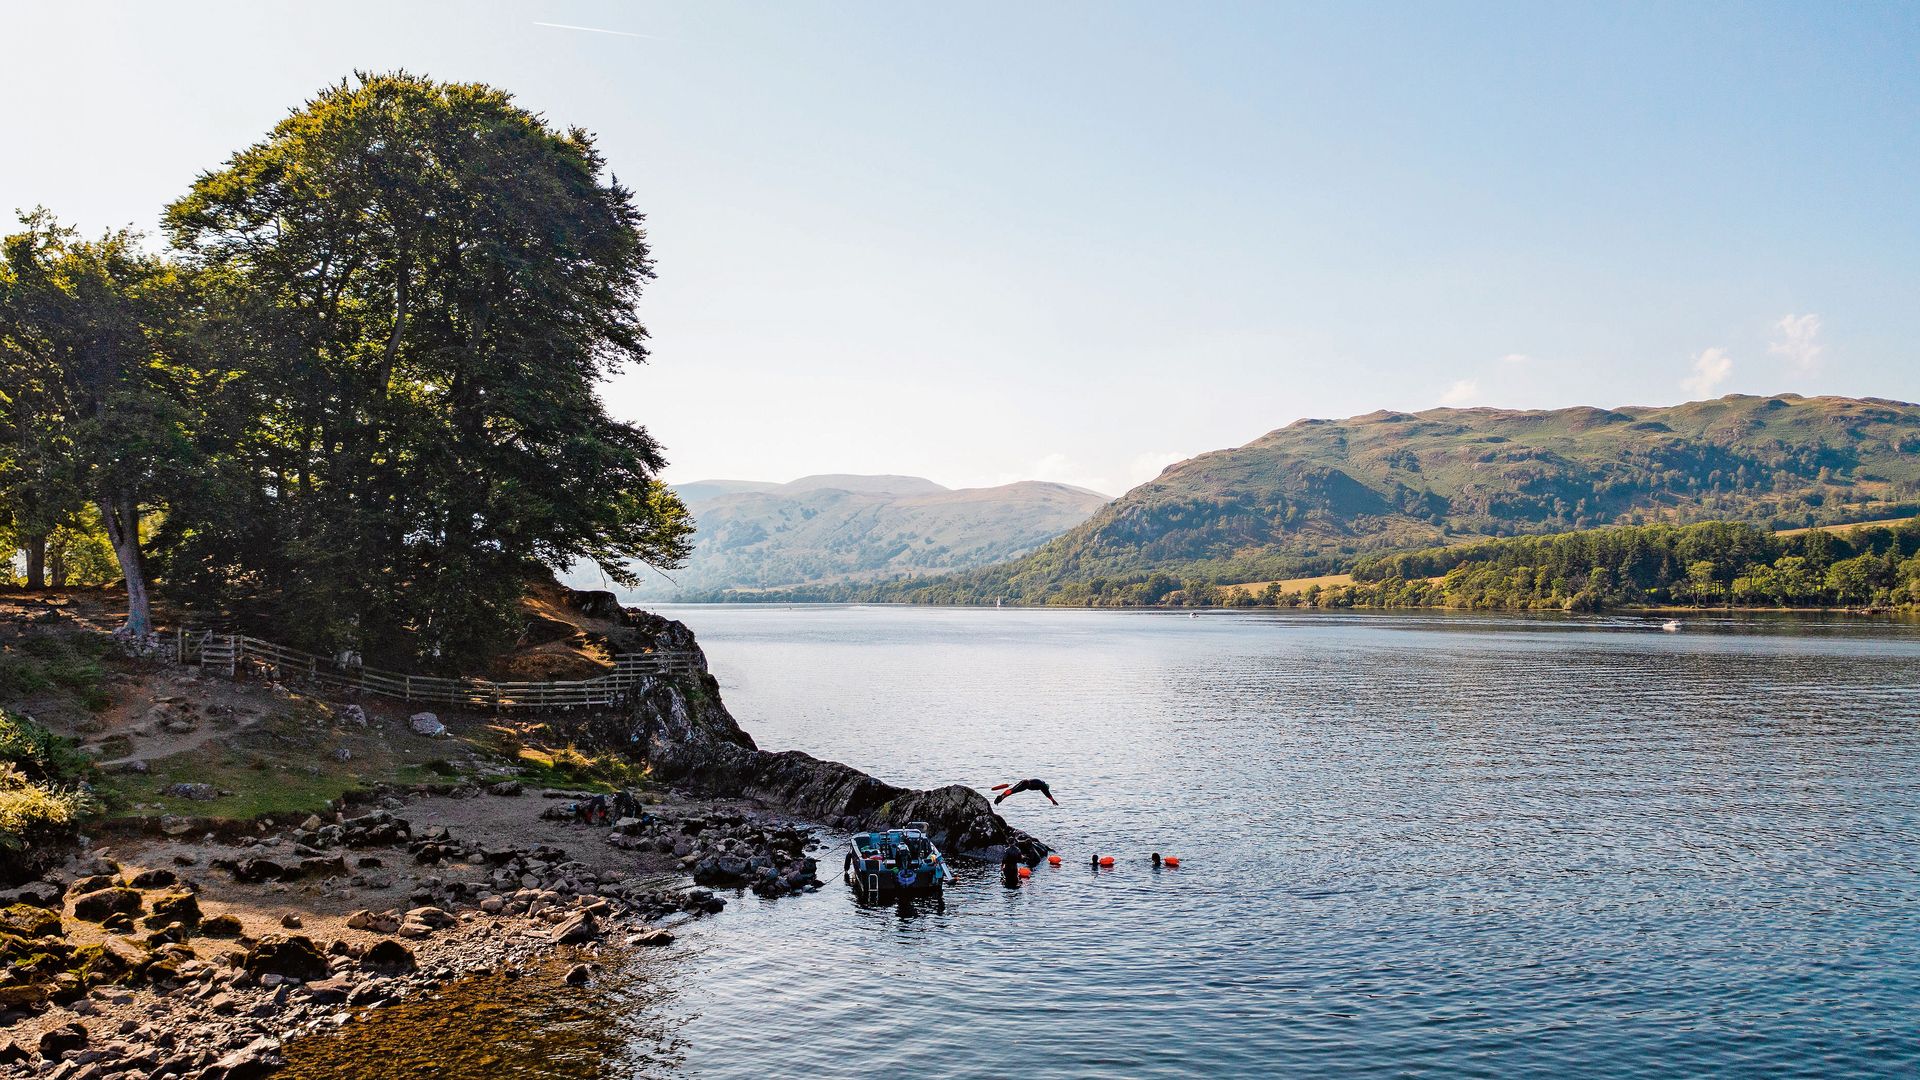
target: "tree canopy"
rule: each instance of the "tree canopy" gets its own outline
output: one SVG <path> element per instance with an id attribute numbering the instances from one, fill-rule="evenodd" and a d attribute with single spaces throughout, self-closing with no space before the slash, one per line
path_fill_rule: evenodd
<path id="1" fill-rule="evenodd" d="M 263 625 L 306 646 L 457 666 L 511 641 L 517 603 L 529 578 L 585 560 L 626 583 L 636 562 L 672 568 L 686 556 L 690 520 L 658 478 L 662 450 L 643 427 L 611 417 L 597 391 L 608 376 L 648 355 L 636 304 L 654 273 L 641 215 L 583 130 L 557 130 L 495 88 L 397 74 L 362 75 L 329 88 L 195 184 L 164 212 L 170 258 L 144 257 L 178 287 L 167 326 L 197 360 L 153 396 L 179 446 L 131 445 L 118 487 L 138 487 L 158 525 L 150 545 L 162 581 L 183 598 Z M 9 426 L 7 500 L 17 516 L 46 515 L 39 445 L 85 436 L 72 410 L 43 411 L 29 438 Z M 8 333 L 31 336 L 47 324 L 36 313 L 8 314 Z M 38 265 L 25 240 L 8 267 Z M 29 237 L 59 231 L 46 219 L 30 223 Z M 192 463 L 159 476 L 163 462 Z M 148 325 L 130 308 L 125 325 Z M 8 403 L 19 398 L 8 368 Z"/>

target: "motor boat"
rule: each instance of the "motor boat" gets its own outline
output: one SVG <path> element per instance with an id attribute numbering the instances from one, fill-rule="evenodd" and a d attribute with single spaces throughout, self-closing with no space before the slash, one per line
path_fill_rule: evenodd
<path id="1" fill-rule="evenodd" d="M 844 874 L 849 885 L 865 896 L 925 895 L 937 893 L 952 876 L 951 869 L 928 836 L 926 822 L 911 822 L 904 828 L 857 833 L 851 837 L 845 859 Z"/>

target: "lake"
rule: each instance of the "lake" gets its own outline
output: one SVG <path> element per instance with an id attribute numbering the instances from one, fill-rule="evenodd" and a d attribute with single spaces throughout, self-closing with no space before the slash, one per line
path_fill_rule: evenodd
<path id="1" fill-rule="evenodd" d="M 1046 778 L 1063 805 L 1022 794 L 1001 807 L 1011 821 L 1058 847 L 1066 863 L 1011 891 L 984 869 L 961 881 L 939 906 L 861 908 L 843 887 L 772 903 L 745 896 L 689 935 L 682 962 L 654 976 L 645 998 L 654 1045 L 634 1046 L 631 1072 L 726 1077 L 812 1074 L 1094 1076 L 1410 1075 L 1912 1075 L 1920 1066 L 1920 639 L 1912 624 L 1755 617 L 1686 619 L 1678 634 L 1637 618 L 1574 620 L 1451 616 L 688 606 L 670 611 L 698 632 L 733 712 L 766 748 L 800 748 L 912 786 Z M 1151 851 L 1181 856 L 1180 870 L 1152 869 Z M 1116 856 L 1111 871 L 1084 865 L 1094 853 Z"/>

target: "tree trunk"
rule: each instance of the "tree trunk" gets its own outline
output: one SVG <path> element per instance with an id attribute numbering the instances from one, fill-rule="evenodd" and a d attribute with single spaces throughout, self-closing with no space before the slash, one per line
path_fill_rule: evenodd
<path id="1" fill-rule="evenodd" d="M 26 584 L 28 588 L 36 589 L 45 588 L 46 534 L 41 533 L 27 536 L 25 540 Z"/>
<path id="2" fill-rule="evenodd" d="M 53 546 L 47 557 L 47 575 L 50 585 L 55 589 L 63 589 L 67 584 L 68 576 L 66 558 L 67 544 Z"/>
<path id="3" fill-rule="evenodd" d="M 152 631 L 150 610 L 139 545 L 139 524 L 137 507 L 131 497 L 110 495 L 101 497 L 99 504 L 107 535 L 125 579 L 128 604 L 127 620 L 122 629 L 122 633 L 143 637 Z"/>

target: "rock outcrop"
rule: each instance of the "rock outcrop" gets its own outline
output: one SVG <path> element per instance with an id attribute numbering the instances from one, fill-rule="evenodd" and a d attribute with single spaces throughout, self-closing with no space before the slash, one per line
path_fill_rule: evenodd
<path id="1" fill-rule="evenodd" d="M 1007 845 L 1017 846 L 1028 860 L 1038 860 L 1050 849 L 1034 838 L 1007 825 L 980 793 L 956 784 L 926 792 L 894 786 L 841 763 L 820 760 L 799 751 L 772 752 L 759 749 L 726 708 L 693 634 L 684 624 L 643 611 L 618 608 L 608 593 L 575 591 L 568 598 L 587 615 L 617 619 L 651 649 L 691 653 L 698 658 L 693 673 L 645 679 L 623 710 L 586 717 L 572 725 L 569 734 L 583 746 L 616 751 L 646 762 L 658 776 L 716 795 L 756 798 L 808 819 L 851 829 L 903 825 L 910 821 L 925 821 L 936 844 L 951 853 L 997 858 Z"/>

